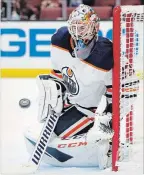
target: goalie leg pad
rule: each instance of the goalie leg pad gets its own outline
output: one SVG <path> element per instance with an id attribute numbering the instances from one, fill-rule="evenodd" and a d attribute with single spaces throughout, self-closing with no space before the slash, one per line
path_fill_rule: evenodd
<path id="1" fill-rule="evenodd" d="M 54 166 L 60 166 L 67 167 L 65 166 L 73 167 L 88 166 L 92 167 L 93 166 L 97 166 L 101 169 L 105 169 L 107 166 L 109 158 L 107 155 L 109 148 L 109 141 L 107 140 L 101 140 L 96 143 L 87 142 L 86 139 L 86 134 L 79 134 L 81 135 L 76 135 L 67 139 L 62 139 L 54 135 L 53 136 L 53 140 L 52 138 L 48 145 L 53 151 L 52 152 L 47 149 L 43 161 L 48 164 L 50 164 Z M 39 134 L 34 133 L 39 131 L 35 130 L 34 132 L 31 127 L 26 133 L 25 131 L 25 137 L 26 147 L 28 152 L 31 153 L 35 144 Z"/>
<path id="2" fill-rule="evenodd" d="M 99 141 L 97 145 L 97 152 L 98 164 L 100 169 L 106 169 L 108 166 L 109 162 L 109 158 L 107 154 L 109 150 L 110 144 L 109 146 L 109 141 L 107 140 L 101 140 L 103 141 Z"/>

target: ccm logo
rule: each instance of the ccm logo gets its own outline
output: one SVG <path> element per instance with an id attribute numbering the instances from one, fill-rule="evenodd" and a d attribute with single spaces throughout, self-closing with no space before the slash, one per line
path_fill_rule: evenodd
<path id="1" fill-rule="evenodd" d="M 68 147 L 66 148 L 76 147 L 83 146 L 87 145 L 87 142 L 78 142 L 76 143 L 61 144 L 58 144 L 58 148 L 65 148 Z"/>

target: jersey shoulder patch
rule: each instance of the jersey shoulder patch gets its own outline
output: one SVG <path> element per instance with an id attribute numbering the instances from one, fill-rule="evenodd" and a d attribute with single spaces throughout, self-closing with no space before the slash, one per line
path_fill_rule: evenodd
<path id="1" fill-rule="evenodd" d="M 95 45 L 91 53 L 87 59 L 85 61 L 93 65 L 94 66 L 105 70 L 108 71 L 111 69 L 112 69 L 113 65 L 113 46 L 112 42 L 108 39 L 103 37 L 98 37 L 98 40 Z"/>
<path id="2" fill-rule="evenodd" d="M 59 28 L 56 33 L 52 36 L 51 41 L 52 45 L 59 46 L 57 47 L 63 48 L 67 50 L 69 50 L 69 46 L 70 48 L 69 43 L 70 39 L 70 35 L 66 26 Z"/>

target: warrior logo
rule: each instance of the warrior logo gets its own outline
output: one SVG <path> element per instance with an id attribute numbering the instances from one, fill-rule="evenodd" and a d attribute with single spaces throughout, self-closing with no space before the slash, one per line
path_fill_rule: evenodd
<path id="1" fill-rule="evenodd" d="M 65 67 L 63 68 L 62 69 L 62 73 L 63 79 L 69 91 L 72 95 L 77 95 L 79 91 L 79 86 L 77 82 L 76 78 L 73 71 L 69 67 Z"/>

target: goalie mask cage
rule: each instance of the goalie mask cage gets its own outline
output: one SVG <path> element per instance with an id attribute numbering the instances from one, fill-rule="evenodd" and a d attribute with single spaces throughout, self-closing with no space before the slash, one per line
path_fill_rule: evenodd
<path id="1" fill-rule="evenodd" d="M 126 89 L 126 82 L 124 86 L 122 82 L 129 78 L 129 76 L 134 77 L 137 73 L 138 76 L 143 75 L 143 71 L 144 49 L 144 6 L 118 6 L 114 8 L 113 13 L 113 51 L 114 57 L 113 80 L 113 119 L 112 123 L 114 131 L 114 136 L 112 142 L 112 171 L 118 171 L 118 166 L 117 162 L 119 161 L 119 152 L 121 144 L 126 145 L 128 149 L 131 147 L 135 139 L 134 134 L 134 105 L 130 102 L 131 98 L 123 98 L 124 94 L 124 89 Z M 131 79 L 133 83 L 136 80 Z M 130 90 L 126 92 L 130 92 Z M 139 87 L 134 87 L 137 88 Z"/>

